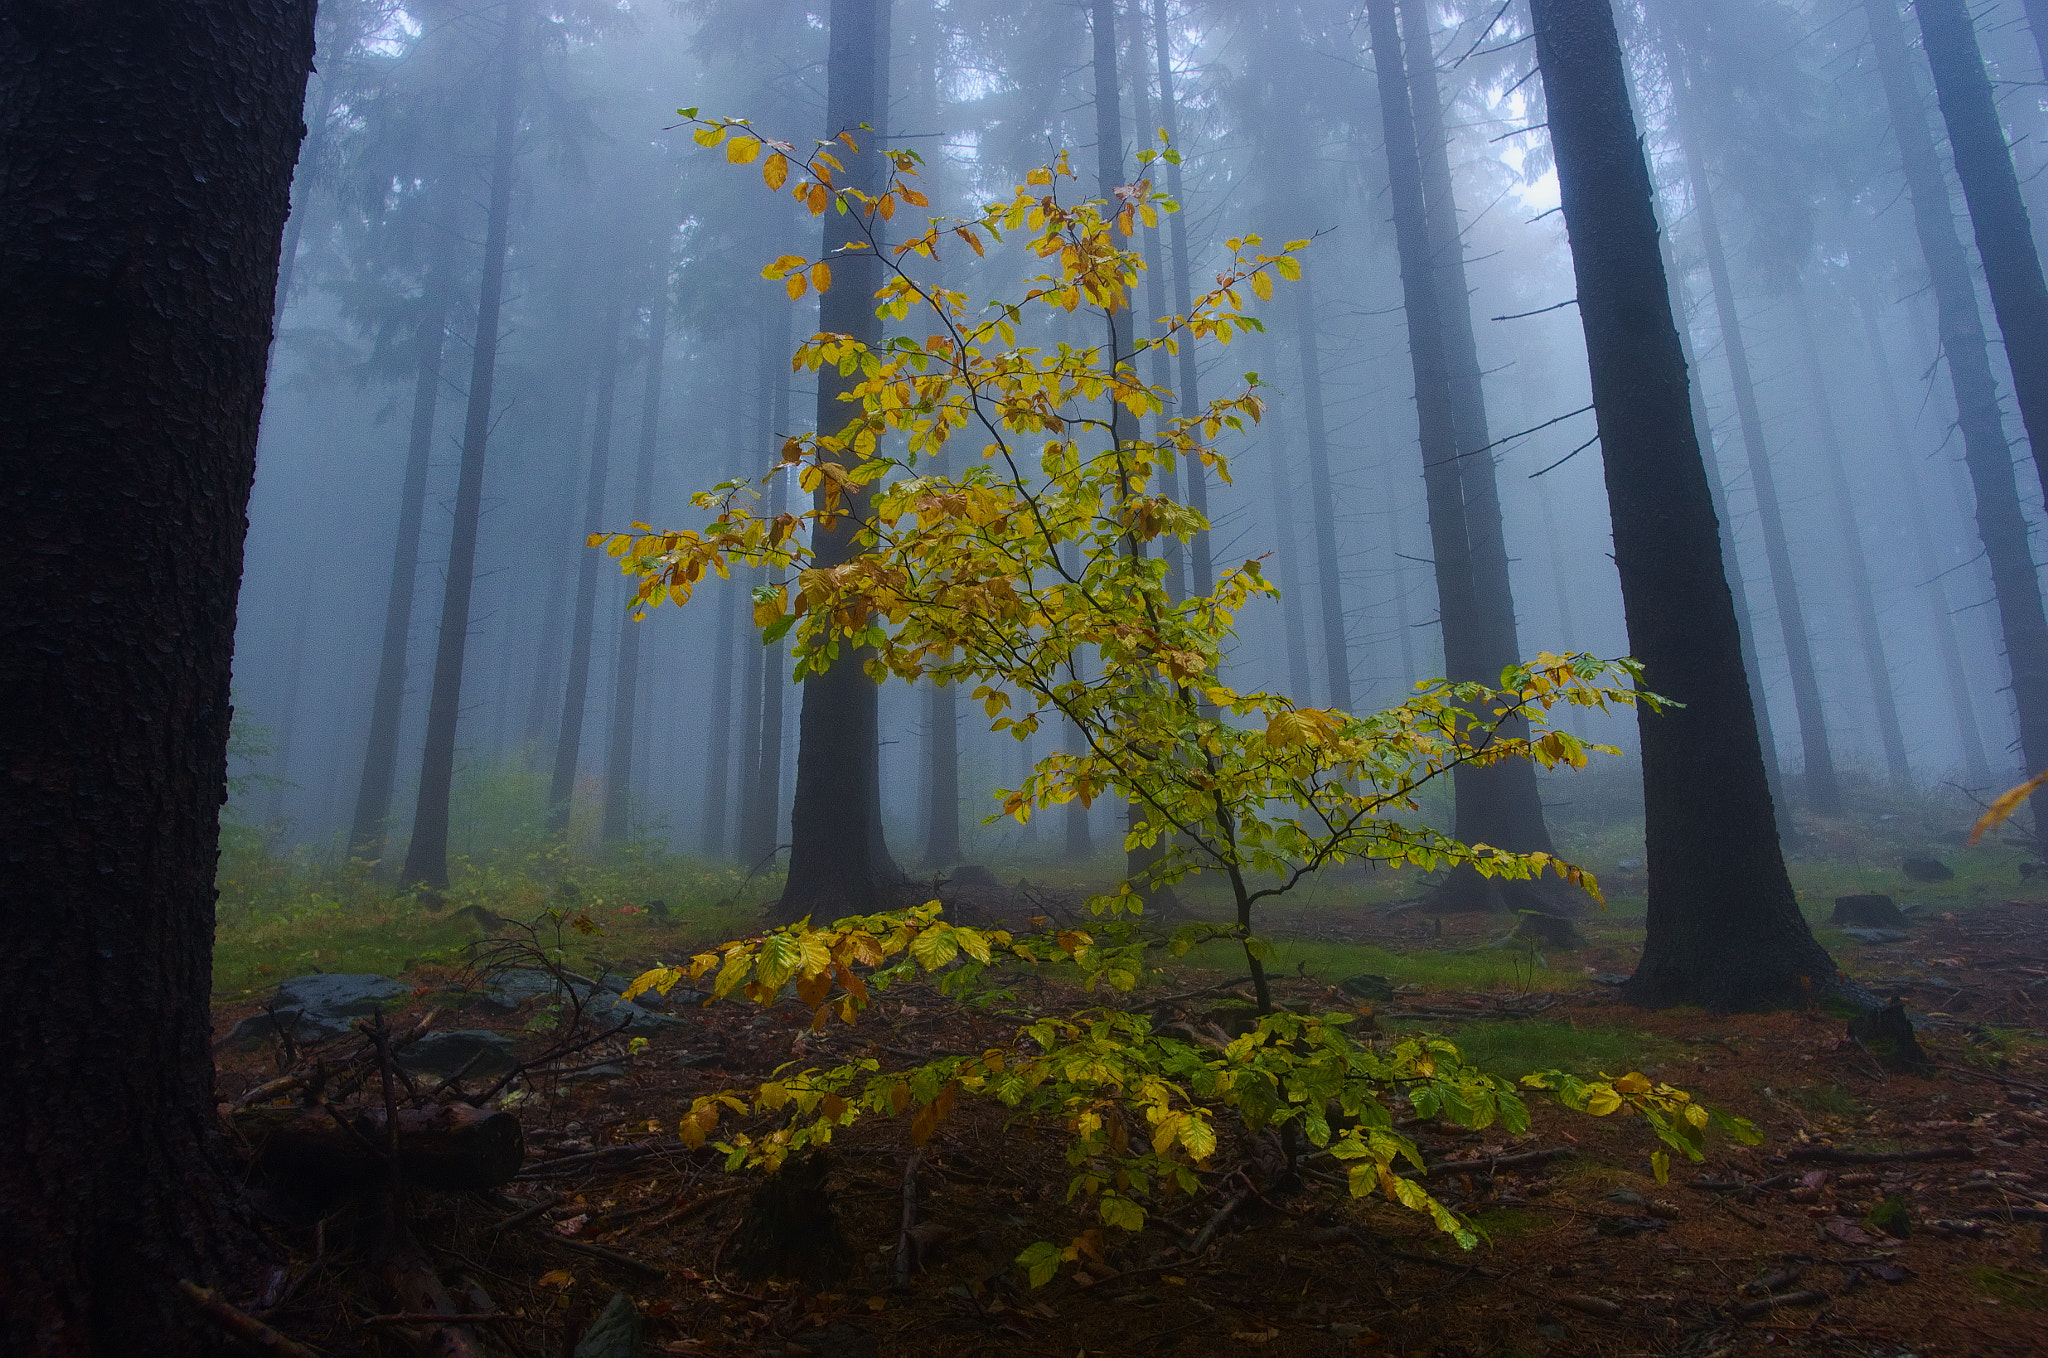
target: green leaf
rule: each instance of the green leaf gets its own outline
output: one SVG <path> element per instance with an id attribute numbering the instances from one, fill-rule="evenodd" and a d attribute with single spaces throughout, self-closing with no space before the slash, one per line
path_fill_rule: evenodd
<path id="1" fill-rule="evenodd" d="M 1062 1252 L 1059 1247 L 1049 1242 L 1040 1241 L 1030 1245 L 1017 1256 L 1015 1262 L 1026 1269 L 1031 1287 L 1036 1288 L 1048 1283 L 1057 1275 L 1062 1258 Z"/>

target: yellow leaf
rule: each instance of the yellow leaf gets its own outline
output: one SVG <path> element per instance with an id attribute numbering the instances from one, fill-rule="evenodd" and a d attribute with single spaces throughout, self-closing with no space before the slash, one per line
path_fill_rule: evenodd
<path id="1" fill-rule="evenodd" d="M 574 1276 L 568 1270 L 556 1269 L 543 1274 L 537 1280 L 537 1285 L 553 1289 L 560 1289 L 572 1286 L 574 1282 Z"/>
<path id="2" fill-rule="evenodd" d="M 792 271 L 803 268 L 806 262 L 804 255 L 785 254 L 779 256 L 769 264 L 763 267 L 761 275 L 764 279 L 773 280 L 783 278 Z"/>
<path id="3" fill-rule="evenodd" d="M 747 134 L 730 138 L 726 146 L 728 162 L 739 164 L 750 163 L 759 156 L 762 144 L 760 140 Z"/>
<path id="4" fill-rule="evenodd" d="M 792 301 L 801 297 L 807 289 L 805 277 L 800 273 L 794 273 L 785 278 L 785 288 L 787 295 Z"/>
<path id="5" fill-rule="evenodd" d="M 1668 1183 L 1669 1171 L 1669 1156 L 1664 1152 L 1660 1150 L 1652 1153 L 1650 1157 L 1655 1178 L 1660 1185 Z"/>
<path id="6" fill-rule="evenodd" d="M 820 261 L 812 266 L 809 272 L 811 285 L 821 294 L 829 290 L 832 280 L 831 271 L 827 263 Z"/>
<path id="7" fill-rule="evenodd" d="M 780 152 L 774 152 L 763 164 L 763 177 L 767 187 L 772 191 L 779 190 L 786 180 L 788 172 L 788 163 L 786 157 Z"/>
<path id="8" fill-rule="evenodd" d="M 1252 275 L 1252 280 L 1253 291 L 1260 300 L 1271 300 L 1273 293 L 1273 285 L 1271 277 L 1267 272 L 1262 270 Z"/>
<path id="9" fill-rule="evenodd" d="M 2048 771 L 2044 771 L 1995 799 L 1975 824 L 1967 841 L 1969 845 L 1975 846 L 1983 835 L 2008 819 L 2029 796 L 2048 782 Z"/>
<path id="10" fill-rule="evenodd" d="M 1651 1088 L 1651 1083 L 1646 1076 L 1636 1072 L 1631 1072 L 1613 1081 L 1614 1088 L 1623 1093 L 1633 1095 L 1647 1094 Z"/>
<path id="11" fill-rule="evenodd" d="M 809 211 L 814 215 L 821 215 L 830 203 L 830 192 L 821 184 L 811 184 L 807 190 L 806 203 Z"/>
<path id="12" fill-rule="evenodd" d="M 1605 1116 L 1614 1112 L 1622 1106 L 1623 1100 L 1612 1087 L 1604 1084 L 1597 1084 L 1589 1087 L 1586 1094 L 1586 1111 L 1593 1116 Z"/>

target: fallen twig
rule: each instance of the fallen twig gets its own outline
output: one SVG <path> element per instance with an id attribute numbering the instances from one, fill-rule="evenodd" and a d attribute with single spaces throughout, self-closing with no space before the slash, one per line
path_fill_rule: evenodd
<path id="1" fill-rule="evenodd" d="M 1828 1293 L 1810 1289 L 1803 1289 L 1735 1305 L 1731 1309 L 1734 1315 L 1742 1319 L 1754 1319 L 1780 1307 L 1812 1305 L 1828 1301 Z"/>
<path id="2" fill-rule="evenodd" d="M 245 1343 L 278 1358 L 318 1358 L 314 1351 L 284 1336 L 262 1322 L 221 1300 L 214 1291 L 200 1287 L 188 1279 L 180 1279 L 178 1286 L 199 1312 L 217 1327 Z"/>
<path id="3" fill-rule="evenodd" d="M 566 1238 L 549 1231 L 545 1237 L 559 1247 L 591 1256 L 638 1271 L 648 1276 L 658 1278 L 667 1276 L 667 1269 L 623 1252 Z"/>

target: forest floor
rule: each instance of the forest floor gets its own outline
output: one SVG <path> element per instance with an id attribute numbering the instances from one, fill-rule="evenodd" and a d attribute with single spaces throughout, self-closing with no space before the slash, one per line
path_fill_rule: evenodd
<path id="1" fill-rule="evenodd" d="M 1012 1260 L 1034 1240 L 1071 1241 L 1093 1215 L 1065 1202 L 1064 1135 L 964 1101 L 915 1157 L 901 1122 L 870 1117 L 839 1135 L 825 1188 L 851 1263 L 831 1290 L 738 1280 L 723 1257 L 752 1188 L 710 1149 L 684 1150 L 673 1129 L 696 1095 L 756 1084 L 782 1063 L 873 1055 L 886 1069 L 1013 1042 L 1019 1012 L 1105 1002 L 1039 976 L 1019 979 L 1008 1015 L 960 1008 L 923 983 L 894 986 L 855 1024 L 811 1033 L 801 1006 L 676 1005 L 685 1021 L 634 1054 L 598 1047 L 599 1077 L 540 1081 L 520 1104 L 529 1159 L 498 1194 L 417 1195 L 415 1227 L 448 1276 L 476 1289 L 469 1304 L 501 1315 L 484 1328 L 486 1351 L 563 1358 L 616 1291 L 639 1304 L 647 1353 L 845 1358 L 953 1358 L 957 1355 L 1433 1355 L 1437 1358 L 1652 1354 L 1721 1358 L 1782 1352 L 1927 1357 L 2048 1353 L 2048 1024 L 2048 900 L 1987 899 L 1915 921 L 1909 941 L 1869 946 L 1831 937 L 1845 970 L 1904 997 L 1930 1024 L 1920 1037 L 1941 1068 L 1925 1078 L 1886 1072 L 1824 1012 L 1726 1016 L 1631 1010 L 1593 976 L 1628 972 L 1640 928 L 1629 918 L 1593 923 L 1587 947 L 1502 961 L 1461 951 L 1500 934 L 1502 920 L 1325 907 L 1286 963 L 1277 998 L 1296 1008 L 1360 1009 L 1323 964 L 1392 957 L 1398 989 L 1370 1017 L 1385 1032 L 1438 1031 L 1502 1075 L 1558 1064 L 1592 1073 L 1641 1069 L 1755 1121 L 1766 1141 L 1750 1149 L 1715 1140 L 1703 1165 L 1674 1164 L 1668 1185 L 1651 1177 L 1652 1138 L 1639 1121 L 1575 1115 L 1535 1099 L 1526 1136 L 1408 1127 L 1431 1157 L 1431 1188 L 1485 1232 L 1487 1243 L 1464 1253 L 1420 1217 L 1379 1200 L 1353 1200 L 1327 1175 L 1292 1183 L 1263 1174 L 1249 1139 L 1226 1131 L 1200 1196 L 1161 1200 L 1141 1235 L 1112 1234 L 1049 1284 L 1033 1290 Z M 264 1321 L 328 1355 L 402 1353 L 403 1326 L 373 1314 L 377 1289 L 346 1207 L 279 1218 L 291 1279 Z M 1198 1025 L 1234 972 L 1181 967 L 1116 1002 Z M 222 1048 L 218 1092 L 229 1105 L 280 1069 L 275 1052 Z M 454 972 L 424 965 L 411 1011 L 447 1003 Z M 527 1032 L 530 1016 L 459 1012 L 439 1026 Z M 896 1285 L 909 1165 L 916 1266 Z M 256 1008 L 239 996 L 219 1006 L 221 1033 Z M 1534 1150 L 1566 1153 L 1502 1168 L 1488 1160 Z M 1234 1202 L 1200 1250 L 1195 1237 Z"/>

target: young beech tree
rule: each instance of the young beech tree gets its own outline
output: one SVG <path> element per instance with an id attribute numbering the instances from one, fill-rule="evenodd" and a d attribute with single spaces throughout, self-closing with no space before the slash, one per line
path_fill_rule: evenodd
<path id="1" fill-rule="evenodd" d="M 872 347 L 831 332 L 804 341 L 793 362 L 845 378 L 845 425 L 789 439 L 772 477 L 796 477 L 816 509 L 759 517 L 749 481 L 727 482 L 695 498 L 713 517 L 705 528 L 596 538 L 622 559 L 643 606 L 686 602 L 706 573 L 760 565 L 774 577 L 755 591 L 755 619 L 767 642 L 789 635 L 800 674 L 860 649 L 873 676 L 969 685 L 995 727 L 1021 739 L 1059 717 L 1081 736 L 1079 748 L 1043 757 L 1002 801 L 1009 816 L 1111 794 L 1133 806 L 1126 850 L 1153 849 L 1142 876 L 1090 902 L 1099 915 L 1137 914 L 1149 888 L 1202 873 L 1225 881 L 1259 1004 L 1256 1028 L 1221 1048 L 1157 1036 L 1143 1017 L 1106 1008 L 1033 1022 L 1010 1048 L 884 1075 L 872 1060 L 782 1076 L 754 1090 L 698 1099 L 681 1130 L 701 1145 L 727 1110 L 780 1121 L 774 1131 L 720 1141 L 732 1164 L 776 1166 L 867 1113 L 915 1113 L 910 1134 L 921 1142 L 963 1094 L 1067 1120 L 1075 1191 L 1093 1196 L 1106 1226 L 1139 1229 L 1150 1192 L 1195 1192 L 1193 1169 L 1216 1149 L 1219 1106 L 1299 1155 L 1303 1139 L 1350 1166 L 1349 1187 L 1425 1211 L 1466 1245 L 1474 1235 L 1394 1166 L 1419 1154 L 1393 1130 L 1392 1096 L 1465 1125 L 1526 1125 L 1513 1085 L 1465 1065 L 1449 1042 L 1419 1038 L 1381 1049 L 1346 1035 L 1347 1014 L 1309 1018 L 1273 1006 L 1253 909 L 1320 867 L 1359 858 L 1525 879 L 1550 871 L 1597 893 L 1593 878 L 1549 855 L 1462 844 L 1407 819 L 1422 788 L 1460 766 L 1512 759 L 1578 766 L 1591 748 L 1544 723 L 1551 706 L 1657 703 L 1633 687 L 1633 663 L 1546 655 L 1489 685 L 1433 683 L 1395 710 L 1362 717 L 1226 687 L 1215 675 L 1235 611 L 1271 590 L 1256 560 L 1223 569 L 1212 588 L 1175 600 L 1159 539 L 1188 540 L 1207 526 L 1198 513 L 1155 491 L 1161 468 L 1188 458 L 1226 479 L 1229 467 L 1208 441 L 1261 415 L 1257 382 L 1200 410 L 1163 419 L 1169 395 L 1141 381 L 1132 356 L 1097 347 L 1019 348 L 1014 336 L 1028 309 L 1085 313 L 1095 334 L 1129 302 L 1142 257 L 1117 242 L 1173 206 L 1142 180 L 1078 204 L 1061 199 L 1065 156 L 1001 200 L 966 218 L 932 218 L 887 253 L 878 309 L 905 331 L 914 308 L 933 329 Z M 923 969 L 960 995 L 991 966 L 1072 959 L 1094 984 L 1133 988 L 1145 950 L 1069 929 L 1043 941 L 944 924 L 935 903 L 904 912 L 785 927 L 640 976 L 628 995 L 716 972 L 715 991 L 772 1003 L 792 987 L 820 1023 L 854 1018 L 872 990 Z M 1260 327 L 1242 306 L 1298 274 L 1299 241 L 1267 254 L 1248 236 L 1228 242 L 1230 266 L 1186 314 L 1160 318 L 1158 342 L 1174 349 Z M 805 157 L 794 193 L 816 213 L 837 206 L 851 252 L 876 246 L 878 222 L 923 205 L 914 153 L 892 152 L 879 193 L 834 184 L 833 142 Z M 1713 1116 L 1682 1093 L 1633 1074 L 1588 1084 L 1551 1071 L 1525 1079 L 1592 1113 L 1641 1110 L 1669 1144 L 1692 1156 Z M 1014 234 L 1039 268 L 1022 297 L 973 310 L 964 294 L 920 283 L 904 266 L 952 247 L 984 251 Z M 700 124 L 697 140 L 785 185 L 796 151 L 730 119 Z M 830 265 L 784 255 L 764 270 L 792 293 L 831 285 Z M 957 435 L 981 441 L 980 458 L 958 474 L 930 475 L 931 456 Z M 1067 1248 L 1036 1244 L 1020 1258 L 1039 1281 L 1091 1246 L 1086 1235 Z M 855 550 L 819 566 L 809 538 L 833 527 Z M 1150 1137 L 1134 1141 L 1119 1107 L 1144 1115 Z M 1182 948 L 1216 927 L 1189 925 L 1175 937 Z"/>

